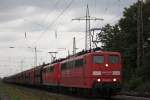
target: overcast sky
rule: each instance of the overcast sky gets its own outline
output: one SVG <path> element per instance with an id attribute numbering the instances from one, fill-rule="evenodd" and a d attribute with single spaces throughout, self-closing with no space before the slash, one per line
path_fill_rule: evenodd
<path id="1" fill-rule="evenodd" d="M 58 51 L 57 58 L 64 57 L 68 54 L 68 49 L 72 54 L 72 45 L 73 37 L 76 37 L 76 44 L 79 49 L 78 51 L 84 49 L 85 23 L 84 21 L 72 21 L 72 19 L 80 17 L 85 16 L 86 8 L 87 3 L 90 9 L 90 15 L 96 17 L 105 19 L 102 21 L 91 21 L 91 27 L 101 27 L 107 24 L 112 24 L 116 23 L 122 15 L 124 8 L 129 6 L 133 4 L 137 0 L 0 0 L 0 76 L 5 76 L 13 74 L 17 72 L 31 68 L 34 64 L 34 48 L 37 47 L 38 60 L 38 64 L 41 64 L 43 62 L 50 62 L 50 55 L 46 52 L 53 51 Z M 8 48 L 10 47 L 16 47 L 14 48 Z M 25 36 L 25 31 L 26 33 L 26 39 Z"/>

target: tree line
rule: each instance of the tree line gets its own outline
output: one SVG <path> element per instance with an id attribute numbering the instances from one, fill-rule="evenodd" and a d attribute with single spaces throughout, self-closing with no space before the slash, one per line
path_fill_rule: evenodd
<path id="1" fill-rule="evenodd" d="M 102 48 L 105 50 L 112 51 L 116 51 L 121 52 L 123 60 L 123 79 L 124 83 L 123 87 L 125 90 L 138 91 L 150 91 L 150 2 L 144 3 L 143 4 L 142 14 L 143 16 L 143 28 L 144 42 L 143 47 L 144 45 L 144 51 L 143 64 L 138 69 L 137 64 L 137 22 L 138 12 L 137 14 L 138 8 L 138 2 L 128 7 L 130 8 L 125 8 L 123 12 L 123 17 L 119 20 L 117 24 L 113 25 L 108 24 L 102 28 L 101 32 L 99 34 L 99 38 L 102 44 Z"/>

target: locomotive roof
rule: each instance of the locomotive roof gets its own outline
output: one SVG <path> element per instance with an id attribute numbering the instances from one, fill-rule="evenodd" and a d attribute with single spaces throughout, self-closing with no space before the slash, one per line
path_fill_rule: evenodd
<path id="1" fill-rule="evenodd" d="M 59 64 L 59 62 L 57 63 L 53 63 L 45 65 L 43 68 L 48 68 L 46 67 L 54 66 L 58 64 Z"/>
<path id="2" fill-rule="evenodd" d="M 80 59 L 84 57 L 85 55 L 96 54 L 101 54 L 99 53 L 104 54 L 113 54 L 120 55 L 120 53 L 118 52 L 106 51 L 102 51 L 101 48 L 95 48 L 95 49 L 84 51 L 83 49 L 82 51 L 77 53 L 74 55 L 67 56 L 66 58 L 61 58 L 54 61 L 50 63 L 45 64 L 44 62 L 43 64 L 30 69 L 24 71 L 19 73 L 17 73 L 13 75 L 10 76 L 14 76 L 25 72 L 31 71 L 35 69 L 44 68 L 46 68 L 50 65 L 51 66 L 61 63 L 75 59 Z"/>
<path id="3" fill-rule="evenodd" d="M 78 55 L 72 56 L 71 57 L 60 62 L 60 63 L 64 63 L 64 62 L 73 60 L 80 59 L 87 55 L 101 54 L 105 54 L 116 55 L 120 55 L 120 53 L 119 52 L 115 52 L 105 51 L 98 50 L 100 51 L 90 51 L 82 55 Z"/>

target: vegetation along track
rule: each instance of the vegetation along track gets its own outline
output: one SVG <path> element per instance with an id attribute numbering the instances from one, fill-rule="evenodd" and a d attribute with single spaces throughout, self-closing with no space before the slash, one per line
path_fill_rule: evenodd
<path id="1" fill-rule="evenodd" d="M 69 96 L 61 94 L 52 93 L 44 90 L 37 89 L 33 89 L 25 87 L 9 84 L 1 83 L 0 81 L 0 100 L 103 100 L 105 99 L 97 98 L 88 98 L 77 96 Z M 150 100 L 150 98 L 139 97 L 131 96 L 121 95 L 116 96 L 112 97 L 112 100 Z"/>

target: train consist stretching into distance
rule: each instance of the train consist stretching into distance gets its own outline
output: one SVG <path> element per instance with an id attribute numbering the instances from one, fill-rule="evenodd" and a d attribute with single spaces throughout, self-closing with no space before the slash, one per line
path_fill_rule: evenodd
<path id="1" fill-rule="evenodd" d="M 39 87 L 44 86 L 42 87 L 47 87 L 50 89 L 54 89 L 60 91 L 68 91 L 74 93 L 83 93 L 90 96 L 103 96 L 103 95 L 107 96 L 111 96 L 117 93 L 121 90 L 122 76 L 122 65 L 121 56 L 119 52 L 115 52 L 103 51 L 94 49 L 92 50 L 86 51 L 78 53 L 75 55 L 67 57 L 66 58 L 57 60 L 51 63 L 41 65 L 36 67 L 16 74 L 8 77 L 5 77 L 4 80 L 5 82 L 19 84 L 23 85 L 27 85 Z"/>

